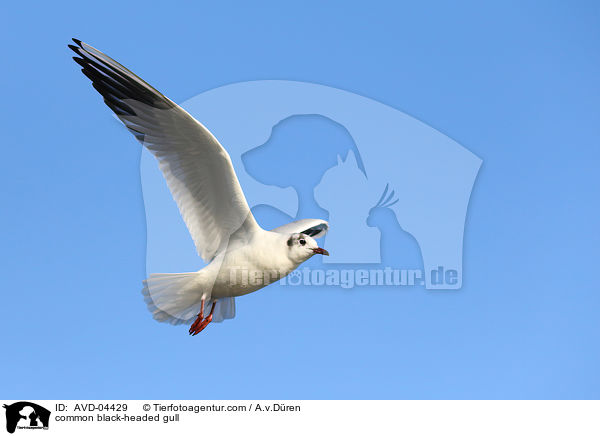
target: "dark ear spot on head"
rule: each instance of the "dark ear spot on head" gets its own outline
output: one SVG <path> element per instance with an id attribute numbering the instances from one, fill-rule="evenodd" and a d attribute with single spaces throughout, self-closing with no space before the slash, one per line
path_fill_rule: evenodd
<path id="1" fill-rule="evenodd" d="M 287 241 L 287 245 L 291 247 L 293 244 L 293 239 L 291 236 Z"/>

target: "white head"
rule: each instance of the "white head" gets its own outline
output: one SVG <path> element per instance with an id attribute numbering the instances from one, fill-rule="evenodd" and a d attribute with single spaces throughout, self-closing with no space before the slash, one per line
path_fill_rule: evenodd
<path id="1" fill-rule="evenodd" d="M 301 263 L 307 260 L 315 254 L 328 255 L 330 254 L 324 249 L 319 247 L 316 241 L 311 237 L 302 233 L 292 233 L 287 240 L 288 255 L 294 262 Z"/>

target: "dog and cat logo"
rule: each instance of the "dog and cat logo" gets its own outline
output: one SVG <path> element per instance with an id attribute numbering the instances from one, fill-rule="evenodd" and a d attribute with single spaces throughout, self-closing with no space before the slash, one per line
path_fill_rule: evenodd
<path id="1" fill-rule="evenodd" d="M 45 408 L 32 402 L 21 401 L 8 405 L 4 405 L 6 416 L 6 430 L 10 433 L 14 433 L 16 429 L 48 429 L 51 412 Z"/>
<path id="2" fill-rule="evenodd" d="M 306 217 L 321 218 L 328 221 L 332 230 L 325 237 L 325 244 L 331 256 L 313 260 L 310 267 L 332 277 L 359 276 L 363 269 L 384 273 L 385 267 L 400 271 L 415 270 L 420 272 L 419 286 L 429 289 L 461 289 L 463 273 L 463 238 L 470 196 L 483 160 L 446 135 L 395 108 L 351 92 L 313 83 L 281 80 L 259 80 L 230 84 L 204 92 L 181 104 L 188 112 L 202 122 L 227 149 L 248 204 L 262 226 L 272 228 Z M 153 272 L 180 267 L 182 261 L 191 266 L 197 266 L 197 255 L 186 228 L 152 154 L 144 148 L 140 164 L 147 225 L 146 270 Z M 176 260 L 169 253 L 181 253 Z M 340 286 L 339 282 L 322 286 Z"/>

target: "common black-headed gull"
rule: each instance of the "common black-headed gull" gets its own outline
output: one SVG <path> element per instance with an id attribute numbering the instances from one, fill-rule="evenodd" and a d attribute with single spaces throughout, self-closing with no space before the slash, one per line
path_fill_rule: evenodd
<path id="1" fill-rule="evenodd" d="M 100 51 L 74 38 L 75 45 L 68 45 L 78 56 L 73 58 L 82 68 L 82 72 L 92 81 L 93 87 L 103 96 L 104 101 L 129 130 L 155 157 L 193 240 L 198 253 L 209 265 L 196 272 L 169 274 L 151 274 L 144 282 L 143 294 L 150 310 L 156 320 L 178 324 L 194 322 L 188 332 L 194 336 L 202 331 L 210 322 L 233 318 L 235 314 L 235 297 L 256 291 L 284 277 L 315 254 L 329 255 L 327 251 L 319 247 L 314 239 L 323 236 L 329 229 L 328 222 L 318 219 L 302 219 L 268 231 L 258 225 L 249 208 L 227 152 L 207 129 L 183 109 L 124 67 Z"/>

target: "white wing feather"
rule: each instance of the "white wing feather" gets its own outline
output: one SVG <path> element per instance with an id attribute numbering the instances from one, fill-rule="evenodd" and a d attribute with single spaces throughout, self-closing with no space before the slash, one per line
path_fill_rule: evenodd
<path id="1" fill-rule="evenodd" d="M 320 219 L 301 219 L 276 228 L 272 230 L 274 232 L 287 234 L 296 233 L 304 233 L 314 238 L 319 238 L 325 235 L 329 229 L 329 225 L 327 221 Z"/>
<path id="2" fill-rule="evenodd" d="M 92 80 L 94 88 L 102 94 L 106 103 L 136 137 L 157 159 L 162 172 L 201 257 L 207 262 L 228 245 L 230 238 L 247 238 L 259 228 L 249 208 L 227 152 L 207 129 L 184 110 L 117 62 L 96 49 L 75 39 L 77 46 L 69 46 L 82 58 L 74 58 L 83 68 L 83 73 Z"/>

